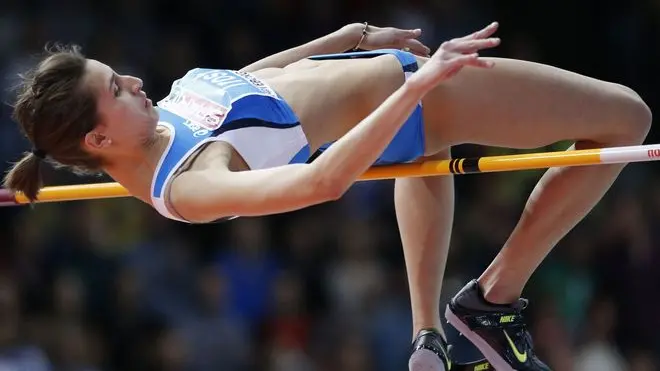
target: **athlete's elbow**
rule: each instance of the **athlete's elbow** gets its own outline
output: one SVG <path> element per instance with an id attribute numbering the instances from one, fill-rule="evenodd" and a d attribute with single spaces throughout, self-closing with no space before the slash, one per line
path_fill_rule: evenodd
<path id="1" fill-rule="evenodd" d="M 187 222 L 194 224 L 205 224 L 213 222 L 227 217 L 229 215 L 220 214 L 216 212 L 210 212 L 206 210 L 202 210 L 198 211 L 189 212 L 182 216 Z"/>
<path id="2" fill-rule="evenodd" d="M 188 222 L 194 224 L 203 224 L 211 222 L 220 218 L 216 211 L 210 210 L 209 204 L 188 199 L 186 200 L 178 200 L 172 199 L 171 202 L 172 207 L 176 210 L 177 214 Z"/>
<path id="3" fill-rule="evenodd" d="M 209 223 L 229 215 L 223 215 L 221 206 L 211 200 L 200 195 L 180 192 L 171 192 L 169 200 L 170 206 L 177 215 L 188 222 L 194 224 L 202 224 Z"/>
<path id="4" fill-rule="evenodd" d="M 329 186 L 325 191 L 323 195 L 324 195 L 323 200 L 327 202 L 334 201 L 336 201 L 343 197 L 347 190 L 345 187 L 333 186 Z"/>
<path id="5" fill-rule="evenodd" d="M 346 192 L 351 184 L 340 176 L 331 176 L 325 175 L 317 177 L 316 182 L 313 182 L 312 186 L 321 202 L 335 201 L 341 198 Z"/>

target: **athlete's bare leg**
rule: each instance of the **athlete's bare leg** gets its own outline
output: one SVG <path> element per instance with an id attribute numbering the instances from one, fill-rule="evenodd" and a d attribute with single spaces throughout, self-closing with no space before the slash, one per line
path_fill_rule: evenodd
<path id="1" fill-rule="evenodd" d="M 454 207 L 454 184 L 452 175 L 440 177 L 412 178 L 400 178 L 395 180 L 395 203 L 397 219 L 401 236 L 407 272 L 413 320 L 413 338 L 420 330 L 432 328 L 442 332 L 439 303 L 453 221 Z M 437 370 L 444 371 L 437 358 L 413 355 L 410 365 L 411 371 L 426 370 Z M 450 158 L 450 150 L 446 150 L 423 160 L 441 160 Z"/>
<path id="2" fill-rule="evenodd" d="M 440 177 L 412 178 L 400 178 L 395 180 L 395 203 L 397 219 L 402 241 L 410 291 L 413 320 L 413 336 L 423 328 L 440 328 L 439 306 L 440 294 L 453 221 L 454 199 L 454 183 L 452 175 Z M 423 160 L 441 160 L 450 158 L 449 149 Z"/>
<path id="3" fill-rule="evenodd" d="M 605 82 L 545 65 L 509 59 L 492 59 L 497 63 L 493 69 L 464 68 L 460 73 L 441 85 L 424 99 L 424 113 L 427 135 L 452 145 L 466 142 L 514 148 L 534 148 L 565 140 L 575 140 L 575 148 L 605 147 L 642 144 L 649 130 L 651 121 L 651 111 L 635 92 L 620 85 Z M 587 214 L 607 191 L 624 166 L 623 164 L 570 168 L 558 168 L 547 171 L 531 194 L 517 226 L 499 254 L 478 280 L 486 299 L 495 303 L 511 303 L 518 299 L 528 279 L 557 242 Z M 445 205 L 437 205 L 438 209 L 443 210 Z"/>

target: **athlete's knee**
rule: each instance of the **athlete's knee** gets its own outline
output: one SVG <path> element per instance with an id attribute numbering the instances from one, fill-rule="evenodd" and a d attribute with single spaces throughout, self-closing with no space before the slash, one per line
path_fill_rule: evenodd
<path id="1" fill-rule="evenodd" d="M 639 94 L 629 87 L 617 84 L 615 88 L 619 89 L 619 93 L 613 106 L 617 113 L 615 120 L 614 126 L 618 128 L 616 138 L 613 138 L 617 145 L 637 145 L 642 143 L 646 138 L 650 130 L 652 119 L 652 111 Z"/>

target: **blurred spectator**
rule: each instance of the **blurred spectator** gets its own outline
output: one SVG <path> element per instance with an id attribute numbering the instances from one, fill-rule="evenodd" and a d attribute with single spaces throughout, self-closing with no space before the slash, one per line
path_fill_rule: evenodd
<path id="1" fill-rule="evenodd" d="M 379 242 L 372 223 L 364 219 L 351 219 L 347 218 L 340 225 L 337 244 L 339 254 L 335 263 L 329 266 L 327 279 L 332 304 L 338 312 L 344 315 L 361 318 L 367 315 L 364 307 L 383 283 L 385 276 L 376 254 Z"/>
<path id="2" fill-rule="evenodd" d="M 623 371 L 627 369 L 626 363 L 620 352 L 616 349 L 616 345 L 613 340 L 614 332 L 617 320 L 615 304 L 610 299 L 598 299 L 592 302 L 585 328 L 585 337 L 584 342 L 577 355 L 575 369 L 587 371 Z"/>
<path id="3" fill-rule="evenodd" d="M 197 276 L 195 315 L 177 328 L 177 333 L 188 346 L 188 351 L 186 355 L 186 369 L 204 371 L 218 370 L 218 365 L 222 365 L 222 370 L 244 370 L 250 367 L 250 330 L 246 323 L 227 310 L 228 303 L 225 277 L 212 266 L 202 267 Z"/>
<path id="4" fill-rule="evenodd" d="M 42 350 L 34 346 L 23 338 L 21 309 L 19 301 L 19 289 L 10 276 L 2 276 L 0 279 L 0 368 L 10 370 L 18 370 L 23 369 L 39 371 L 47 371 L 51 370 L 51 365 Z"/>
<path id="5" fill-rule="evenodd" d="M 243 317 L 251 327 L 255 326 L 266 316 L 268 299 L 273 286 L 273 282 L 279 271 L 278 263 L 270 249 L 268 226 L 263 218 L 242 218 L 234 224 L 231 232 L 229 249 L 218 256 L 217 260 L 219 272 L 227 278 L 229 305 L 234 314 Z"/>
<path id="6" fill-rule="evenodd" d="M 273 370 L 289 370 L 304 371 L 312 369 L 311 361 L 308 356 L 307 350 L 312 322 L 307 312 L 305 301 L 303 297 L 302 282 L 293 272 L 282 272 L 278 277 L 274 286 L 269 313 L 272 314 L 265 319 L 263 335 L 266 339 L 266 353 L 271 361 L 269 363 Z"/>

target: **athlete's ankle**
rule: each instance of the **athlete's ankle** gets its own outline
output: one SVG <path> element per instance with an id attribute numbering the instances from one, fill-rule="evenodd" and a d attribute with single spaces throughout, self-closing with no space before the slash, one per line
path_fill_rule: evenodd
<path id="1" fill-rule="evenodd" d="M 413 324 L 413 340 L 418 336 L 420 332 L 425 330 L 437 332 L 441 335 L 444 340 L 446 337 L 444 330 L 439 322 L 440 321 L 433 321 L 429 322 L 422 322 Z"/>
<path id="2" fill-rule="evenodd" d="M 520 297 L 522 291 L 510 289 L 512 286 L 501 280 L 496 276 L 489 276 L 483 275 L 477 280 L 482 298 L 488 303 L 498 305 L 507 305 L 516 302 Z"/>

